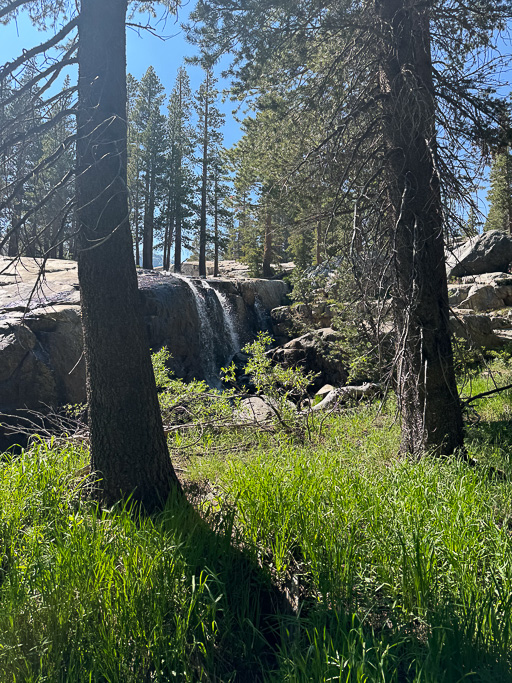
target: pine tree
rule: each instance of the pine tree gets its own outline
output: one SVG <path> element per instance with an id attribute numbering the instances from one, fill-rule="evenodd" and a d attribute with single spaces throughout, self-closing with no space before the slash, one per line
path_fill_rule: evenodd
<path id="1" fill-rule="evenodd" d="M 378 0 L 368 3 L 305 0 L 300 3 L 265 0 L 247 5 L 236 12 L 226 12 L 224 0 L 202 0 L 196 7 L 191 35 L 203 49 L 218 56 L 223 44 L 235 45 L 231 69 L 239 92 L 251 91 L 257 99 L 293 91 L 288 101 L 290 114 L 298 117 L 317 112 L 320 139 L 303 157 L 308 164 L 324 162 L 336 171 L 332 176 L 332 195 L 337 194 L 336 203 L 351 201 L 353 205 L 354 245 L 368 253 L 390 278 L 396 331 L 395 378 L 402 419 L 402 449 L 417 454 L 431 449 L 450 453 L 463 445 L 463 426 L 454 373 L 448 321 L 449 315 L 443 241 L 444 222 L 447 212 L 441 200 L 462 200 L 475 139 L 489 141 L 490 131 L 495 131 L 506 104 L 489 86 L 487 68 L 466 70 L 471 57 L 475 65 L 492 43 L 493 32 L 503 27 L 510 14 L 509 3 L 477 0 L 425 4 L 419 0 Z M 432 63 L 432 52 L 436 55 L 435 69 Z"/>
<path id="2" fill-rule="evenodd" d="M 141 266 L 141 253 L 140 246 L 142 231 L 142 221 L 144 213 L 144 192 L 141 163 L 141 145 L 140 136 L 134 118 L 136 102 L 139 95 L 139 82 L 131 74 L 127 74 L 127 111 L 128 131 L 127 135 L 128 155 L 128 183 L 130 202 L 130 220 L 135 248 L 135 259 L 136 265 Z"/>
<path id="3" fill-rule="evenodd" d="M 67 253 L 74 251 L 75 239 L 71 236 L 73 212 L 75 208 L 75 187 L 72 179 L 63 183 L 62 179 L 68 177 L 74 162 L 75 154 L 74 144 L 67 145 L 66 142 L 73 138 L 75 131 L 74 121 L 69 118 L 63 118 L 49 132 L 42 136 L 40 143 L 41 156 L 38 162 L 54 153 L 63 145 L 67 147 L 65 151 L 51 167 L 39 174 L 32 184 L 32 188 L 26 198 L 27 204 L 37 205 L 46 197 L 41 207 L 32 217 L 32 234 L 36 236 L 35 242 L 37 254 L 49 258 L 64 257 L 64 245 L 67 244 Z M 57 116 L 62 109 L 69 109 L 72 99 L 70 79 L 68 75 L 63 84 L 63 93 L 68 92 L 67 96 L 63 95 L 56 104 L 49 107 L 50 116 Z"/>
<path id="4" fill-rule="evenodd" d="M 223 150 L 219 150 L 213 157 L 211 165 L 211 178 L 212 190 L 209 200 L 210 211 L 213 218 L 213 239 L 214 277 L 219 277 L 219 264 L 220 254 L 225 252 L 227 245 L 227 236 L 232 224 L 232 213 L 228 206 L 229 199 L 231 192 L 231 187 L 227 173 L 227 166 Z"/>
<path id="5" fill-rule="evenodd" d="M 77 116 L 77 185 L 78 217 L 81 242 L 78 264 L 86 361 L 92 471 L 99 474 L 97 485 L 101 497 L 109 505 L 129 496 L 149 511 L 163 504 L 171 491 L 182 492 L 171 464 L 164 433 L 139 296 L 130 230 L 128 223 L 126 89 L 126 0 L 82 0 L 79 28 L 79 102 Z"/>
<path id="6" fill-rule="evenodd" d="M 165 96 L 163 87 L 153 67 L 150 66 L 139 83 L 138 93 L 133 110 L 133 124 L 137 134 L 138 148 L 144 205 L 143 228 L 143 250 L 142 259 L 144 268 L 153 269 L 153 252 L 155 221 L 155 209 L 159 199 L 158 192 L 165 169 L 165 157 L 167 146 L 165 119 L 161 112 Z"/>
<path id="7" fill-rule="evenodd" d="M 489 206 L 488 215 L 484 227 L 484 231 L 493 230 L 498 230 L 506 233 L 512 235 L 512 156 L 509 149 L 498 152 L 495 156 L 492 163 L 490 174 L 490 189 L 487 195 Z"/>
<path id="8" fill-rule="evenodd" d="M 201 148 L 200 162 L 201 166 L 201 195 L 199 229 L 199 273 L 200 277 L 206 277 L 206 254 L 208 238 L 207 231 L 207 220 L 208 196 L 211 192 L 212 186 L 210 171 L 214 157 L 218 155 L 223 139 L 220 127 L 223 123 L 225 118 L 220 112 L 216 105 L 218 94 L 216 87 L 217 80 L 214 76 L 211 66 L 204 66 L 205 77 L 196 96 L 196 111 L 198 119 L 198 131 L 197 138 L 200 142 Z"/>
<path id="9" fill-rule="evenodd" d="M 78 101 L 70 110 L 63 108 L 46 118 L 35 116 L 33 124 L 22 130 L 18 118 L 3 119 L 0 156 L 18 144 L 31 139 L 38 141 L 70 114 L 76 114 L 76 198 L 79 239 L 78 270 L 81 296 L 90 434 L 91 471 L 96 475 L 95 493 L 109 507 L 122 499 L 140 503 L 148 512 L 162 505 L 172 491 L 181 496 L 181 488 L 170 461 L 163 427 L 140 302 L 128 216 L 127 171 L 126 18 L 127 0 L 80 0 L 80 12 L 45 42 L 28 50 L 4 66 L 0 73 L 0 112 L 4 115 L 8 106 L 34 86 L 29 104 L 36 110 L 48 112 L 60 97 L 59 93 L 49 96 L 46 91 L 67 65 L 78 62 L 79 66 Z M 15 204 L 20 190 L 60 159 L 67 149 L 64 143 L 53 153 L 26 169 L 21 177 L 2 178 L 0 205 L 3 210 Z M 30 60 L 46 55 L 31 81 L 12 96 L 5 86 L 12 74 Z M 50 19 L 58 20 L 63 3 L 27 3 L 35 21 L 44 28 Z M 29 213 L 40 209 L 43 203 L 26 210 L 15 229 L 3 233 L 0 248 L 26 223 Z M 13 17 L 21 3 L 13 0 L 0 7 L 0 22 Z M 63 47 L 57 47 L 78 28 L 79 37 L 78 55 L 76 38 Z"/>
<path id="10" fill-rule="evenodd" d="M 175 272 L 181 272 L 183 238 L 190 228 L 190 220 L 192 213 L 194 186 L 194 176 L 191 169 L 194 145 L 194 133 L 190 121 L 192 113 L 192 97 L 189 77 L 184 67 L 179 67 L 175 83 L 169 101 L 167 123 L 168 147 L 165 184 L 166 188 L 166 198 L 163 215 L 164 225 L 164 269 L 169 270 L 171 247 L 174 235 L 174 266 Z"/>

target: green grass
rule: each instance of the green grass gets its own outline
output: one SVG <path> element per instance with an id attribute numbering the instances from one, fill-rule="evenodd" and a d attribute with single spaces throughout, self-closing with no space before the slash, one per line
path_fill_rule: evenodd
<path id="1" fill-rule="evenodd" d="M 134 517 L 128 509 L 101 510 L 87 497 L 79 471 L 88 462 L 85 450 L 39 443 L 20 455 L 2 460 L 0 483 L 0 682 L 28 682 L 263 681 L 268 683 L 342 681 L 448 683 L 459 681 L 512 681 L 512 513 L 510 396 L 498 395 L 478 404 L 481 420 L 468 425 L 468 449 L 481 465 L 475 468 L 456 460 L 425 458 L 417 463 L 397 458 L 399 432 L 393 414 L 363 407 L 326 420 L 319 435 L 320 417 L 309 440 L 285 433 L 208 434 L 186 463 L 191 484 L 208 482 L 214 498 L 195 496 L 208 525 L 201 524 L 172 501 L 157 519 Z M 487 464 L 504 470 L 509 480 L 489 476 Z"/>

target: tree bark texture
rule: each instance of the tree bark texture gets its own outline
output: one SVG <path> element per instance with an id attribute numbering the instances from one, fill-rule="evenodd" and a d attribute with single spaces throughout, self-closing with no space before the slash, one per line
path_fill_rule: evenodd
<path id="1" fill-rule="evenodd" d="M 379 25 L 379 85 L 383 112 L 383 134 L 387 149 L 385 168 L 388 203 L 388 224 L 392 235 L 394 284 L 392 293 L 397 343 L 396 353 L 397 391 L 402 419 L 402 450 L 419 455 L 429 449 L 448 454 L 463 446 L 463 421 L 454 372 L 449 323 L 449 312 L 444 250 L 442 205 L 436 159 L 435 105 L 430 47 L 429 12 L 424 3 L 420 6 L 416 0 L 376 0 L 375 8 Z"/>
<path id="2" fill-rule="evenodd" d="M 127 0 L 82 0 L 79 24 L 79 106 L 77 116 L 77 191 L 80 244 L 78 263 L 86 364 L 91 446 L 91 462 L 102 501 L 109 505 L 131 496 L 149 511 L 163 503 L 172 490 L 182 491 L 170 461 L 163 429 L 145 328 L 139 298 L 132 242 L 129 226 L 126 175 L 126 86 L 125 23 Z"/>

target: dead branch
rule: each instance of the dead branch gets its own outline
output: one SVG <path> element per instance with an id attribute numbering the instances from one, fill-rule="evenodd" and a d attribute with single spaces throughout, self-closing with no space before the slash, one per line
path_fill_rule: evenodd
<path id="1" fill-rule="evenodd" d="M 4 79 L 19 67 L 35 57 L 58 44 L 63 39 L 75 28 L 77 27 L 79 18 L 75 17 L 50 39 L 45 42 L 38 45 L 31 49 L 26 51 L 12 62 L 7 62 L 0 71 L 0 81 Z M 0 18 L 2 16 L 0 12 Z"/>

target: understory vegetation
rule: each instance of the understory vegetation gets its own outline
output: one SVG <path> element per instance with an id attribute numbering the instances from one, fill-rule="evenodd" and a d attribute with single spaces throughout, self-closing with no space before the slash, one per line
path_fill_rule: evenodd
<path id="1" fill-rule="evenodd" d="M 311 414 L 309 432 L 287 431 L 277 423 L 265 429 L 239 427 L 175 430 L 168 435 L 171 454 L 192 506 L 184 508 L 171 499 L 159 517 L 136 516 L 129 506 L 102 510 L 89 495 L 87 447 L 68 442 L 37 441 L 18 455 L 3 455 L 0 482 L 0 681 L 26 682 L 263 681 L 396 681 L 435 682 L 512 680 L 512 467 L 510 461 L 512 393 L 506 392 L 483 398 L 468 415 L 467 440 L 471 461 L 425 457 L 418 462 L 398 457 L 399 431 L 391 398 L 385 406 L 352 406 L 331 414 Z M 488 370 L 472 375 L 472 394 L 492 389 L 496 374 Z M 511 380 L 507 362 L 497 358 L 493 367 L 505 384 Z"/>

